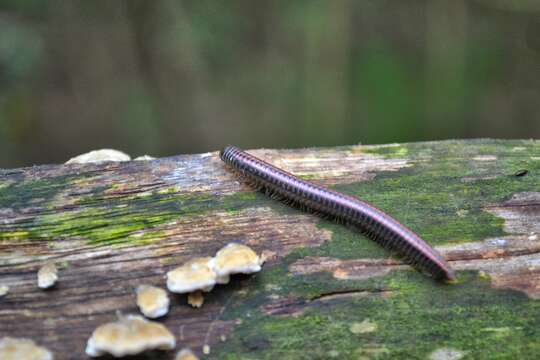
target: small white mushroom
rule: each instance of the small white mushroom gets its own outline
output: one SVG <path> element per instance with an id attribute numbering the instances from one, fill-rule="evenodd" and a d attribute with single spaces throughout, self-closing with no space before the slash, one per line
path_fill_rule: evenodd
<path id="1" fill-rule="evenodd" d="M 56 265 L 53 263 L 47 263 L 39 269 L 37 276 L 38 278 L 38 287 L 42 289 L 46 289 L 54 286 L 58 278 L 58 271 Z"/>
<path id="2" fill-rule="evenodd" d="M 99 149 L 101 150 L 96 150 L 85 153 L 72 158 L 65 163 L 68 164 L 76 164 L 95 163 L 108 162 L 106 161 L 117 162 L 129 161 L 131 160 L 130 156 L 120 151 L 112 149 Z"/>
<path id="3" fill-rule="evenodd" d="M 147 320 L 141 316 L 135 315 L 121 316 L 117 322 L 113 322 L 102 325 L 96 328 L 87 343 L 86 354 L 93 357 L 100 356 L 108 353 L 116 357 L 138 354 L 147 350 L 155 350 L 153 349 L 167 350 L 174 349 L 176 342 L 174 337 L 170 331 L 163 325 L 159 323 Z"/>
<path id="4" fill-rule="evenodd" d="M 198 308 L 202 307 L 202 306 L 204 302 L 204 297 L 202 293 L 203 292 L 199 290 L 188 294 L 188 299 L 187 297 L 188 304 L 189 304 L 193 307 Z"/>
<path id="5" fill-rule="evenodd" d="M 9 287 L 6 285 L 0 285 L 0 297 L 2 297 L 8 294 L 9 290 Z"/>
<path id="6" fill-rule="evenodd" d="M 207 344 L 206 343 L 203 347 L 203 354 L 208 355 L 210 354 L 210 350 L 211 350 L 209 345 Z"/>
<path id="7" fill-rule="evenodd" d="M 260 271 L 263 262 L 259 256 L 250 248 L 248 246 L 236 243 L 230 243 L 218 251 L 211 263 L 213 269 L 219 278 L 225 279 L 230 275 L 239 273 L 248 274 Z"/>
<path id="8" fill-rule="evenodd" d="M 166 291 L 160 288 L 152 286 L 146 285 L 141 285 L 136 288 L 137 300 L 137 304 L 142 313 L 147 317 L 152 318 L 157 318 L 167 314 L 169 309 L 170 301 Z"/>
<path id="9" fill-rule="evenodd" d="M 178 352 L 175 358 L 175 360 L 199 360 L 199 359 L 190 349 L 186 348 L 184 348 Z"/>
<path id="10" fill-rule="evenodd" d="M 5 337 L 0 340 L 0 359 L 5 360 L 53 360 L 53 356 L 51 352 L 45 348 L 37 345 L 32 340 L 23 338 L 17 338 Z"/>
<path id="11" fill-rule="evenodd" d="M 209 265 L 211 258 L 206 257 L 202 258 L 196 258 L 189 261 L 183 265 L 167 273 L 167 287 L 171 292 L 180 293 L 190 293 L 198 290 L 209 291 L 213 288 L 216 283 L 216 274 Z"/>

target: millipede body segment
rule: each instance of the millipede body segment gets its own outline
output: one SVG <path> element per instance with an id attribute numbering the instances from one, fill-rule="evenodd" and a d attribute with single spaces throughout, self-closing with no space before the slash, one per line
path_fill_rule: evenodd
<path id="1" fill-rule="evenodd" d="M 301 179 L 233 146 L 228 146 L 220 152 L 221 159 L 247 180 L 252 185 L 273 198 L 278 199 L 292 205 L 336 220 L 358 230 L 373 240 L 403 256 L 407 262 L 441 280 L 455 280 L 455 274 L 439 253 L 412 231 L 385 213 L 371 205 L 353 196 L 347 195 Z"/>

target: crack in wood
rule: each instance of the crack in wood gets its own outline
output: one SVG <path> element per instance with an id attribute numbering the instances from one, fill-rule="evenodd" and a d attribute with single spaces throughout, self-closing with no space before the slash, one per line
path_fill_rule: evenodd
<path id="1" fill-rule="evenodd" d="M 333 300 L 353 297 L 357 296 L 378 295 L 387 295 L 393 292 L 393 290 L 386 288 L 381 288 L 363 289 L 353 289 L 339 290 L 328 292 L 322 293 L 318 295 L 312 296 L 308 298 L 309 302 L 316 301 L 328 301 Z"/>

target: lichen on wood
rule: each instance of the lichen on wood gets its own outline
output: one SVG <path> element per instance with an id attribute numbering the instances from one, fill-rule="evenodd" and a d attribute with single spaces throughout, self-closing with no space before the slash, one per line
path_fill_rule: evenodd
<path id="1" fill-rule="evenodd" d="M 540 142 L 529 140 L 472 140 L 293 150 L 254 150 L 253 154 L 308 179 L 365 199 L 409 226 L 443 254 L 457 271 L 458 284 L 442 285 L 404 265 L 401 260 L 359 234 L 344 227 L 287 207 L 251 190 L 226 169 L 215 152 L 144 161 L 96 164 L 50 165 L 0 171 L 0 283 L 10 287 L 10 294 L 0 299 L 0 336 L 28 337 L 52 350 L 57 359 L 82 358 L 87 339 L 97 325 L 115 320 L 117 310 L 130 314 L 138 310 L 132 292 L 141 283 L 164 287 L 164 274 L 194 257 L 212 254 L 229 242 L 238 241 L 270 256 L 262 272 L 241 278 L 206 295 L 204 308 L 194 310 L 173 296 L 169 315 L 161 321 L 174 333 L 179 347 L 189 347 L 200 357 L 206 344 L 212 349 L 205 359 L 285 359 L 432 358 L 444 353 L 461 354 L 475 358 L 528 358 L 540 352 L 540 232 Z M 35 272 L 48 260 L 63 265 L 61 283 L 44 293 L 35 287 Z"/>

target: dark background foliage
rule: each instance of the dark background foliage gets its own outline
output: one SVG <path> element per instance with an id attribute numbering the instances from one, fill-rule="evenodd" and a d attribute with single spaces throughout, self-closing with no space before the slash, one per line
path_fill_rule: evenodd
<path id="1" fill-rule="evenodd" d="M 176 1 L 168 0 L 103 0 L 83 1 L 1 0 L 0 5 L 0 168 L 63 161 L 76 154 L 103 147 L 117 148 L 135 156 L 145 154 L 160 156 L 215 150 L 228 143 L 248 148 L 322 146 L 476 137 L 530 138 L 540 136 L 540 1 L 534 0 L 211 0 Z"/>

